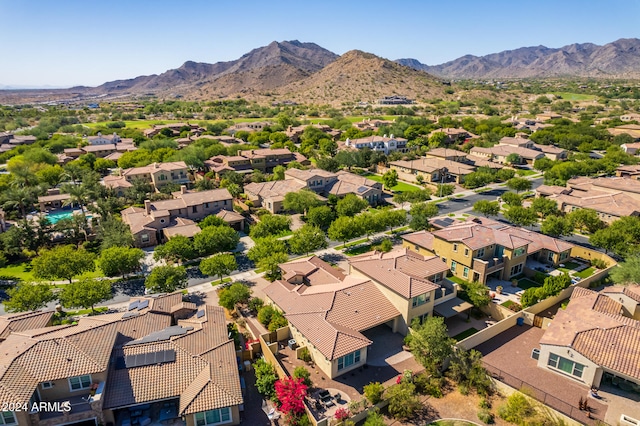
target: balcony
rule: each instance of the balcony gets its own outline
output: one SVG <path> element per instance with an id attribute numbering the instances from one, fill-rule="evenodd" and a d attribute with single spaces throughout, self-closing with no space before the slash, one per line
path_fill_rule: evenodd
<path id="1" fill-rule="evenodd" d="M 62 417 L 65 417 L 65 422 L 82 418 L 86 418 L 87 414 L 80 415 L 89 411 L 102 412 L 102 404 L 101 400 L 105 385 L 105 381 L 96 385 L 95 392 L 92 396 L 90 391 L 58 400 L 54 401 L 46 401 L 49 407 L 44 407 L 41 411 L 37 412 L 40 421 Z M 65 411 L 64 407 L 70 405 L 70 411 Z"/>
<path id="2" fill-rule="evenodd" d="M 435 290 L 434 305 L 439 305 L 437 304 L 443 303 L 457 296 L 457 292 L 456 288 L 457 284 L 445 279 L 438 283 L 442 287 Z"/>
<path id="3" fill-rule="evenodd" d="M 492 273 L 504 268 L 504 258 L 495 258 L 487 260 L 480 259 L 478 258 L 474 258 L 473 261 L 472 269 L 480 274 L 480 275 L 485 276 Z"/>

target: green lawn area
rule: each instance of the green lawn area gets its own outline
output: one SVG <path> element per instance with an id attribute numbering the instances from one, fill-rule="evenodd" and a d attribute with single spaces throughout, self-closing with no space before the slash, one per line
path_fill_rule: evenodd
<path id="1" fill-rule="evenodd" d="M 460 341 L 478 332 L 480 330 L 476 330 L 478 329 L 472 327 L 472 328 L 466 330 L 452 337 L 457 341 Z"/>
<path id="2" fill-rule="evenodd" d="M 530 176 L 539 173 L 538 171 L 525 169 L 520 169 L 515 173 L 520 176 Z"/>
<path id="3" fill-rule="evenodd" d="M 564 267 L 558 267 L 557 269 L 562 272 L 565 273 L 570 273 L 568 272 L 580 266 L 580 264 L 570 261 L 566 261 L 568 262 L 563 262 Z"/>
<path id="4" fill-rule="evenodd" d="M 449 276 L 451 277 L 447 277 L 447 279 L 458 284 L 462 285 L 466 285 L 468 282 L 456 276 Z"/>
<path id="5" fill-rule="evenodd" d="M 594 95 L 582 94 L 567 92 L 552 92 L 553 95 L 560 96 L 563 100 L 576 101 L 587 101 L 596 99 L 598 98 Z"/>
<path id="6" fill-rule="evenodd" d="M 588 277 L 592 275 L 595 271 L 596 268 L 594 267 L 590 267 L 582 271 L 574 273 L 574 275 L 579 277 L 583 279 Z"/>
<path id="7" fill-rule="evenodd" d="M 510 308 L 513 304 L 514 306 L 515 302 L 511 300 L 506 300 L 505 302 L 501 303 L 501 306 L 504 306 L 506 308 Z"/>
<path id="8" fill-rule="evenodd" d="M 370 240 L 366 239 L 355 240 L 357 241 L 350 242 L 344 245 L 341 245 L 334 248 L 337 250 L 338 250 L 351 247 L 357 245 L 358 245 L 366 242 Z"/>
<path id="9" fill-rule="evenodd" d="M 31 270 L 31 266 L 30 262 L 21 262 L 23 263 L 13 264 L 0 269 L 0 277 L 8 279 L 12 279 L 26 281 L 34 281 L 36 280 Z M 96 269 L 92 272 L 87 272 L 76 278 L 96 278 L 104 276 L 103 272 L 96 266 Z"/>
<path id="10" fill-rule="evenodd" d="M 405 226 L 403 227 L 397 228 L 390 231 L 385 232 L 385 234 L 389 235 L 393 235 L 393 234 L 402 232 L 410 229 L 410 227 L 409 226 Z"/>
<path id="11" fill-rule="evenodd" d="M 371 244 L 366 244 L 359 247 L 351 249 L 347 249 L 344 253 L 348 256 L 355 256 L 361 254 L 366 253 L 372 250 Z"/>
<path id="12" fill-rule="evenodd" d="M 403 182 L 399 181 L 397 185 L 391 188 L 392 191 L 399 192 L 412 191 L 421 189 L 420 187 Z M 373 174 L 364 175 L 366 178 L 382 183 L 382 176 Z"/>
<path id="13" fill-rule="evenodd" d="M 532 287 L 541 287 L 541 285 L 534 281 L 525 278 L 518 280 L 518 287 L 525 290 Z"/>

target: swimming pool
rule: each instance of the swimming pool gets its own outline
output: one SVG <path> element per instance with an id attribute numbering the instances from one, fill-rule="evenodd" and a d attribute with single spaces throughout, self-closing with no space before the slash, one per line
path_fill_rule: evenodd
<path id="1" fill-rule="evenodd" d="M 49 221 L 51 224 L 55 224 L 61 220 L 66 219 L 71 219 L 76 211 L 79 212 L 79 210 L 76 210 L 72 211 L 64 211 L 51 213 L 47 213 L 46 216 Z M 87 219 L 89 219 L 93 216 L 90 215 L 86 215 Z"/>

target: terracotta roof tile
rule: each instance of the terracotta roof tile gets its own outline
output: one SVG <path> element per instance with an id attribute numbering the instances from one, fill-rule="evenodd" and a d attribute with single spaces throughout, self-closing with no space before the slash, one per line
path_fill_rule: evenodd
<path id="1" fill-rule="evenodd" d="M 52 311 L 36 311 L 31 312 L 0 316 L 0 340 L 4 339 L 12 332 L 18 332 L 45 327 L 50 322 L 54 312 Z"/>

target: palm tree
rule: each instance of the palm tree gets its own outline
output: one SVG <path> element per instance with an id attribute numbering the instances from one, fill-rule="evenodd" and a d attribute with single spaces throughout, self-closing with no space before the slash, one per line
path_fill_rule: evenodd
<path id="1" fill-rule="evenodd" d="M 84 218 L 86 222 L 85 207 L 88 201 L 88 192 L 84 186 L 80 185 L 66 184 L 61 185 L 61 192 L 65 193 L 69 195 L 68 199 L 63 201 L 63 206 L 66 206 L 76 204 L 80 206 L 83 218 Z"/>
<path id="2" fill-rule="evenodd" d="M 17 208 L 19 211 L 22 218 L 26 219 L 27 212 L 27 208 L 33 205 L 35 198 L 35 193 L 34 189 L 26 186 L 16 186 L 14 185 L 9 188 L 2 196 L 5 208 Z"/>

